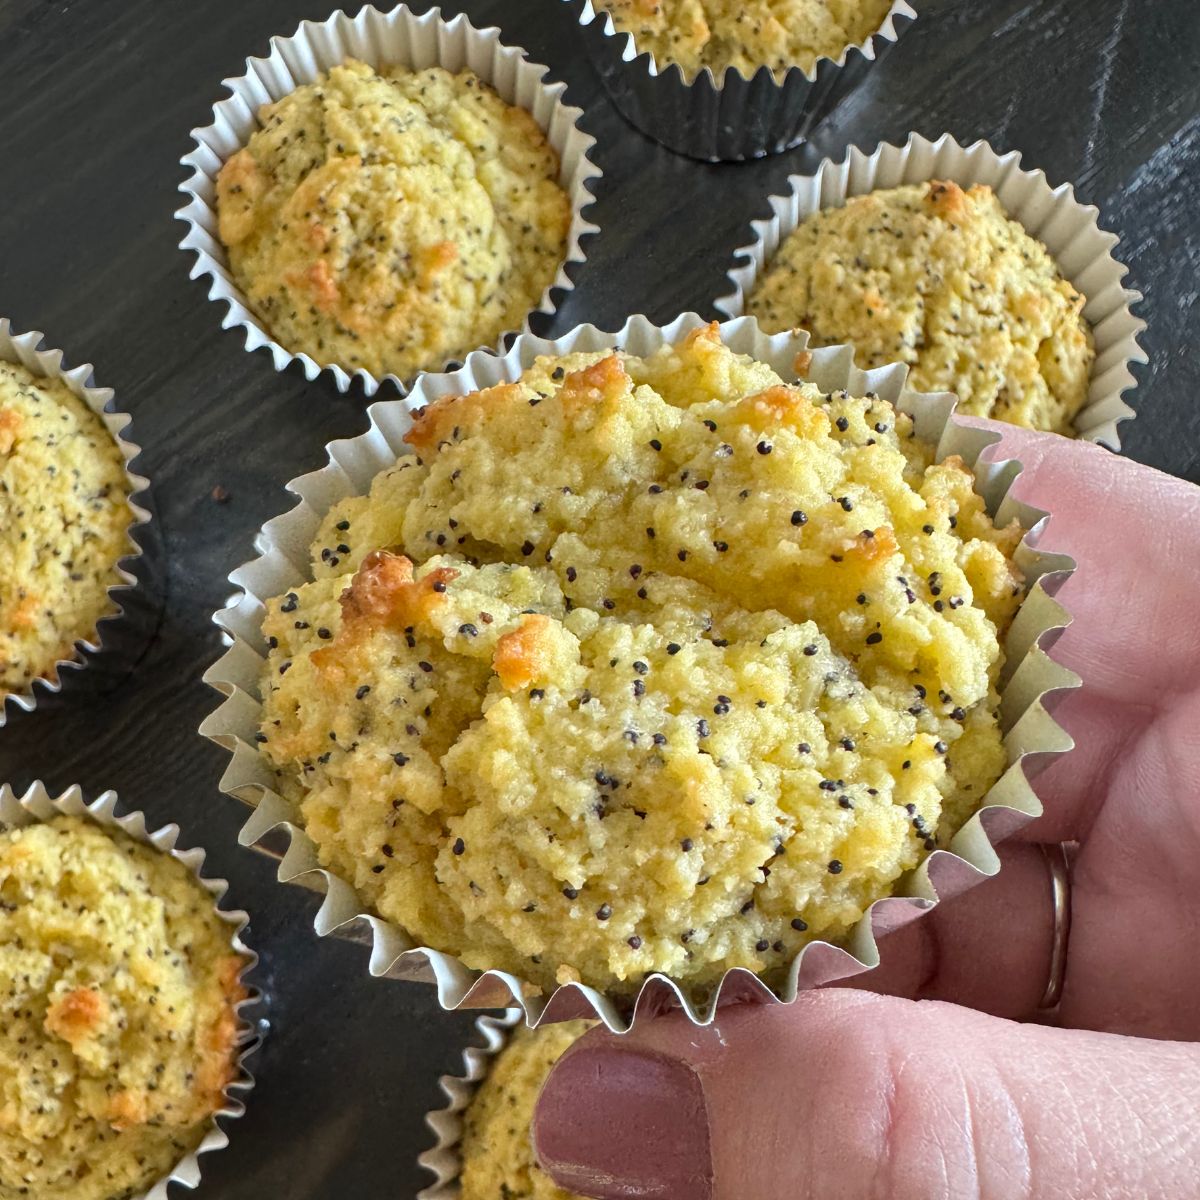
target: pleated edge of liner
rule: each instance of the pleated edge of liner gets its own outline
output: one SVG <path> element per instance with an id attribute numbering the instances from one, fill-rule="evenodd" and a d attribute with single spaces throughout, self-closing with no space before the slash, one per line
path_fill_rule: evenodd
<path id="1" fill-rule="evenodd" d="M 246 1097 L 256 1083 L 246 1061 L 259 1048 L 261 1041 L 252 1013 L 263 1006 L 263 995 L 257 987 L 247 984 L 244 978 L 258 966 L 259 956 L 241 940 L 250 918 L 244 910 L 227 910 L 219 907 L 229 887 L 226 879 L 205 877 L 202 872 L 207 852 L 202 848 L 179 849 L 180 827 L 172 822 L 151 831 L 143 813 L 137 809 L 117 816 L 118 794 L 109 789 L 87 803 L 80 785 L 72 785 L 56 796 L 38 779 L 20 796 L 8 783 L 0 783 L 0 831 L 17 826 L 16 811 L 34 819 L 22 824 L 45 823 L 58 814 L 85 817 L 107 830 L 116 829 L 140 844 L 146 845 L 179 861 L 212 897 L 216 914 L 231 929 L 230 946 L 244 963 L 237 976 L 248 995 L 234 1007 L 238 1020 L 236 1075 L 223 1089 L 225 1104 L 213 1114 L 200 1143 L 145 1192 L 138 1194 L 137 1200 L 168 1200 L 171 1182 L 193 1190 L 201 1182 L 200 1156 L 224 1149 L 231 1139 L 220 1123 L 243 1117 Z"/>
<path id="2" fill-rule="evenodd" d="M 321 515 L 346 494 L 363 494 L 377 464 L 365 462 L 365 443 L 380 440 L 396 455 L 382 426 L 406 421 L 413 408 L 437 398 L 516 378 L 536 356 L 620 347 L 637 356 L 711 323 L 691 312 L 662 327 L 636 315 L 614 334 L 586 324 L 555 341 L 523 335 L 502 359 L 477 352 L 456 372 L 422 377 L 408 396 L 371 405 L 367 432 L 327 445 L 328 465 L 286 485 L 300 502 L 262 527 L 254 542 L 260 556 L 230 574 L 237 591 L 229 606 L 213 616 L 229 648 L 203 677 L 224 699 L 198 730 L 233 756 L 220 781 L 221 790 L 253 808 L 239 836 L 240 843 L 280 860 L 276 878 L 325 893 L 313 923 L 319 937 L 333 934 L 369 945 L 371 975 L 435 983 L 443 1009 L 522 1007 L 529 1025 L 592 1016 L 616 1033 L 626 1032 L 640 1013 L 679 1006 L 694 1024 L 710 1024 L 721 1001 L 754 999 L 789 1003 L 799 991 L 856 975 L 878 966 L 877 939 L 999 869 L 989 827 L 1003 827 L 996 840 L 1042 813 L 1025 773 L 1033 758 L 1039 767 L 1074 744 L 1043 706 L 1047 695 L 1080 686 L 1077 675 L 1052 661 L 1042 646 L 1070 623 L 1069 615 L 1051 596 L 1076 567 L 1070 557 L 1034 549 L 1049 515 L 1008 496 L 1021 468 L 1017 460 L 972 463 L 978 491 L 990 490 L 989 511 L 1006 520 L 1017 516 L 1026 532 L 1017 550 L 1030 584 L 1021 612 L 1045 609 L 1046 621 L 1022 631 L 1025 650 L 1006 667 L 1006 676 L 1023 684 L 1006 726 L 1046 722 L 1039 744 L 1016 754 L 987 796 L 1027 790 L 1014 807 L 988 798 L 955 836 L 952 845 L 971 844 L 970 859 L 958 851 L 934 850 L 897 885 L 907 893 L 876 899 L 845 940 L 845 948 L 821 941 L 808 942 L 788 965 L 785 985 L 777 992 L 746 968 L 732 968 L 701 1000 L 662 974 L 647 975 L 633 999 L 620 996 L 620 1006 L 608 995 L 579 983 L 563 984 L 544 1000 L 510 972 L 471 970 L 450 954 L 414 944 L 397 925 L 360 910 L 354 889 L 337 875 L 320 867 L 315 845 L 294 822 L 291 806 L 270 788 L 254 742 L 261 703 L 238 679 L 255 686 L 263 655 L 238 630 L 249 625 L 261 643 L 262 606 L 249 581 L 276 555 L 298 573 L 307 569 L 309 539 L 295 549 L 303 567 L 279 548 L 281 535 L 308 512 Z M 906 389 L 907 368 L 897 363 L 864 373 L 853 366 L 851 346 L 813 350 L 813 367 L 803 377 L 830 391 L 815 375 L 834 370 L 851 392 L 916 397 L 936 412 L 938 442 L 951 431 L 975 459 L 1000 437 L 952 418 L 956 398 L 946 393 L 927 395 Z M 740 317 L 719 326 L 729 348 L 771 363 L 789 362 L 808 345 L 806 333 L 762 334 L 753 318 Z M 1036 669 L 1045 680 L 1031 692 L 1028 675 Z M 254 662 L 253 680 L 239 661 L 248 655 Z M 321 505 L 308 502 L 305 493 L 320 493 Z M 404 431 L 391 429 L 397 444 Z M 1030 665 L 1022 679 L 1017 668 Z"/>
<path id="3" fill-rule="evenodd" d="M 221 330 L 236 328 L 244 330 L 243 348 L 250 353 L 266 349 L 278 374 L 298 362 L 308 383 L 327 373 L 340 393 L 347 393 L 357 379 L 370 399 L 388 383 L 404 396 L 413 382 L 389 373 L 379 378 L 362 368 L 349 371 L 338 363 L 321 364 L 306 353 L 289 351 L 270 335 L 233 281 L 223 247 L 203 225 L 206 219 L 215 227 L 215 177 L 225 161 L 214 146 L 222 121 L 241 124 L 235 110 L 239 99 L 253 110 L 258 106 L 248 94 L 251 78 L 269 91 L 264 77 L 274 62 L 283 62 L 283 47 L 307 42 L 314 30 L 337 31 L 343 38 L 356 27 L 366 28 L 374 17 L 383 22 L 406 22 L 410 27 L 435 26 L 493 43 L 495 56 L 508 56 L 517 62 L 517 71 L 533 72 L 534 84 L 550 98 L 554 114 L 562 113 L 567 129 L 561 150 L 554 146 L 560 162 L 559 186 L 569 195 L 572 213 L 565 255 L 554 276 L 519 329 L 502 331 L 494 345 L 471 351 L 503 355 L 518 335 L 529 333 L 533 316 L 553 317 L 575 285 L 568 272 L 580 270 L 588 259 L 582 241 L 600 233 L 600 227 L 584 215 L 595 203 L 595 192 L 604 172 L 591 158 L 597 140 L 579 126 L 585 110 L 565 102 L 566 82 L 546 82 L 551 68 L 533 61 L 522 47 L 506 43 L 499 26 L 476 27 L 464 13 L 446 19 L 438 6 L 416 15 L 404 3 L 386 11 L 367 4 L 352 17 L 341 8 L 322 21 L 303 20 L 293 35 L 272 35 L 269 55 L 246 57 L 244 74 L 223 79 L 220 86 L 230 94 L 213 104 L 210 124 L 190 130 L 193 147 L 179 161 L 189 173 L 177 189 L 189 199 L 173 216 L 189 227 L 177 248 L 195 256 L 188 279 L 208 278 L 207 300 L 225 304 Z M 455 359 L 442 366 L 442 373 L 458 369 L 463 363 Z M 210 175 L 204 161 L 208 155 L 218 164 Z M 568 160 L 573 164 L 567 184 L 561 182 Z M 553 147 L 552 129 L 539 127 Z M 298 79 L 295 87 L 312 80 Z"/>
<path id="4" fill-rule="evenodd" d="M 912 131 L 904 142 L 880 142 L 865 151 L 852 144 L 840 158 L 824 158 L 813 172 L 788 175 L 785 189 L 766 198 L 772 215 L 749 222 L 756 237 L 734 251 L 726 277 L 732 289 L 712 302 L 722 320 L 744 315 L 744 305 L 760 273 L 768 264 L 765 247 L 772 238 L 779 239 L 774 254 L 796 226 L 785 213 L 800 188 L 809 183 L 819 194 L 827 174 L 844 171 L 847 175 L 857 168 L 876 169 L 886 154 L 901 157 L 901 165 L 917 151 L 936 157 L 947 148 L 967 157 L 977 155 L 988 156 L 1005 176 L 1018 175 L 1042 193 L 1042 199 L 1074 208 L 1092 221 L 1096 241 L 1107 243 L 1094 260 L 1108 263 L 1112 277 L 1106 286 L 1118 287 L 1130 328 L 1112 344 L 1121 360 L 1106 367 L 1107 372 L 1119 365 L 1127 379 L 1094 400 L 1091 395 L 1076 415 L 1075 422 L 1089 409 L 1115 397 L 1122 413 L 1077 432 L 1081 440 L 1096 442 L 1118 453 L 1122 449 L 1118 426 L 1137 418 L 1137 411 L 1124 399 L 1139 387 L 1131 368 L 1150 361 L 1139 341 L 1148 324 L 1132 310 L 1144 300 L 1143 294 L 1124 285 L 1130 269 L 1115 256 L 1121 239 L 1101 225 L 1099 207 L 1079 201 L 1070 182 L 1052 186 L 1044 170 L 1024 167 L 1020 150 L 998 152 L 983 138 L 964 145 L 947 132 L 932 140 Z M 975 171 L 947 172 L 944 177 L 960 184 L 978 182 Z M 843 201 L 867 193 L 843 186 L 839 199 Z M 1056 250 L 1047 245 L 1047 249 L 1058 266 Z M 921 182 L 907 179 L 894 186 Z M 931 171 L 927 180 L 939 177 Z M 817 212 L 836 205 L 823 205 Z"/>
<path id="5" fill-rule="evenodd" d="M 434 1136 L 435 1144 L 418 1155 L 417 1164 L 434 1176 L 434 1181 L 418 1192 L 417 1200 L 452 1200 L 458 1193 L 455 1183 L 460 1176 L 462 1164 L 459 1149 L 462 1136 L 462 1116 L 480 1083 L 485 1079 L 523 1015 L 521 1008 L 509 1008 L 502 1017 L 482 1016 L 475 1021 L 474 1032 L 483 1042 L 482 1046 L 469 1045 L 464 1049 L 462 1067 L 458 1074 L 443 1074 L 437 1084 L 447 1104 L 426 1113 L 425 1124 Z"/>
<path id="6" fill-rule="evenodd" d="M 126 616 L 120 595 L 139 586 L 131 568 L 145 553 L 135 534 L 150 524 L 152 513 L 137 501 L 150 488 L 149 480 L 132 469 L 142 452 L 141 447 L 124 436 L 132 421 L 131 415 L 116 409 L 114 389 L 94 386 L 94 366 L 89 362 L 70 369 L 63 366 L 64 351 L 44 346 L 45 334 L 35 329 L 19 335 L 13 331 L 10 318 L 0 317 L 0 361 L 21 364 L 34 375 L 61 382 L 99 417 L 122 453 L 129 492 L 127 499 L 131 517 L 126 534 L 127 547 L 114 564 L 115 581 L 106 588 L 110 608 L 97 620 L 94 636 L 74 640 L 75 656 L 55 661 L 52 676 L 35 678 L 24 692 L 5 692 L 0 686 L 0 730 L 8 722 L 8 705 L 30 714 L 36 709 L 40 696 L 60 694 L 64 684 L 63 673 L 87 669 L 87 655 L 98 653 L 102 649 L 104 628 Z"/>
<path id="7" fill-rule="evenodd" d="M 893 0 L 884 21 L 860 42 L 848 44 L 836 58 L 829 55 L 819 56 L 809 72 L 794 64 L 780 78 L 766 65 L 758 67 L 749 77 L 731 64 L 718 74 L 706 65 L 689 80 L 678 62 L 669 62 L 661 69 L 650 50 L 638 51 L 633 34 L 618 31 L 610 12 L 597 12 L 592 0 L 564 0 L 579 11 L 578 22 L 582 28 L 597 27 L 605 39 L 610 39 L 615 52 L 623 64 L 643 71 L 651 78 L 670 79 L 673 85 L 685 88 L 702 87 L 719 95 L 727 87 L 747 85 L 785 87 L 800 79 L 811 85 L 816 82 L 825 63 L 840 71 L 856 56 L 872 63 L 879 57 L 882 47 L 897 42 L 905 26 L 918 18 L 918 10 L 906 0 Z"/>

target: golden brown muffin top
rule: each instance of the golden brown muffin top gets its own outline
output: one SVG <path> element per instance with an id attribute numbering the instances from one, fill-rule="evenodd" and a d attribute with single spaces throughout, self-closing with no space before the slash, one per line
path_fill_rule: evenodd
<path id="1" fill-rule="evenodd" d="M 129 549 L 128 531 L 132 520 L 125 463 L 120 449 L 100 418 L 62 382 L 34 376 L 22 366 L 0 361 L 0 694 L 24 691 L 36 678 L 55 678 L 57 662 L 75 657 L 74 642 L 94 638 L 98 620 L 114 610 L 107 590 L 118 582 L 116 563 Z"/>
<path id="2" fill-rule="evenodd" d="M 558 183 L 559 159 L 530 113 L 506 103 L 470 71 L 379 69 L 351 60 L 260 110 L 261 128 L 224 165 L 216 182 L 219 229 L 235 280 L 272 336 L 293 353 L 306 353 L 317 362 L 402 377 L 444 365 L 520 326 L 552 282 L 565 254 L 571 203 Z"/>
<path id="3" fill-rule="evenodd" d="M 805 219 L 782 245 L 749 298 L 746 309 L 769 331 L 800 327 L 812 332 L 815 345 L 854 344 L 859 365 L 872 367 L 898 361 L 911 365 L 911 386 L 927 391 L 951 390 L 960 398 L 959 411 L 1069 435 L 1074 417 L 1086 400 L 1094 354 L 1093 335 L 1082 313 L 1086 300 L 1063 276 L 1044 246 L 1006 215 L 992 189 L 980 184 L 965 191 L 953 182 L 932 182 L 854 196 L 843 207 L 823 210 Z"/>
<path id="4" fill-rule="evenodd" d="M 876 396 L 825 395 L 727 349 L 714 325 L 644 359 L 618 352 L 541 359 L 517 382 L 435 402 L 417 416 L 407 440 L 416 451 L 327 515 L 312 550 L 314 580 L 268 603 L 262 749 L 327 864 L 353 883 L 367 906 L 476 968 L 503 967 L 546 988 L 576 978 L 599 987 L 632 988 L 653 970 L 704 983 L 736 965 L 771 973 L 813 937 L 836 938 L 974 809 L 1003 766 L 994 684 L 1002 659 L 1000 638 L 1024 590 L 1009 557 L 1021 531 L 995 529 L 960 460 L 937 463 L 907 417 Z"/>
<path id="5" fill-rule="evenodd" d="M 41 1200 L 108 1200 L 143 1190 L 165 1175 L 199 1143 L 235 1071 L 236 1004 L 245 995 L 237 978 L 244 961 L 232 950 L 230 927 L 215 914 L 213 898 L 179 861 L 83 818 L 59 816 L 50 821 L 0 833 L 0 1179 L 2 1200 L 33 1196 Z"/>

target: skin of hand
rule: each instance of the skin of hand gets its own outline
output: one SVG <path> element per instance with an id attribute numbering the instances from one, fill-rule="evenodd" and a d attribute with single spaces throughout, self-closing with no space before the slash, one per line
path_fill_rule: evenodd
<path id="1" fill-rule="evenodd" d="M 1001 848 L 1002 872 L 882 942 L 883 965 L 859 986 L 803 994 L 791 1005 L 738 1005 L 720 1011 L 711 1027 L 694 1027 L 678 1014 L 639 1023 L 623 1038 L 593 1030 L 560 1060 L 543 1090 L 533 1125 L 539 1161 L 562 1186 L 589 1196 L 697 1200 L 1185 1200 L 1200 1196 L 1200 752 L 1200 489 L 1087 444 L 995 425 L 1004 440 L 988 456 L 1023 460 L 1017 496 L 1053 514 L 1041 545 L 1074 556 L 1079 568 L 1058 595 L 1074 619 L 1052 654 L 1083 677 L 1083 688 L 1064 695 L 1055 713 L 1077 745 L 1036 779 L 1046 814 Z M 1073 917 L 1062 1002 L 1051 1022 L 1036 1021 L 1049 970 L 1052 916 L 1048 872 L 1037 842 L 1078 841 L 1072 884 Z"/>

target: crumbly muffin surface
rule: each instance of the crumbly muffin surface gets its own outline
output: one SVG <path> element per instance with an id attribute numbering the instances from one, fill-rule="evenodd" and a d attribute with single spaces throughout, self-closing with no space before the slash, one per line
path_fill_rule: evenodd
<path id="1" fill-rule="evenodd" d="M 768 331 L 802 327 L 812 332 L 815 345 L 854 343 L 862 367 L 901 361 L 912 366 L 911 385 L 925 391 L 949 390 L 958 394 L 960 411 L 1038 429 L 1070 434 L 1073 418 L 1086 400 L 1094 354 L 1093 335 L 1082 313 L 1086 300 L 1063 276 L 1044 246 L 1008 217 L 991 189 L 979 184 L 964 192 L 956 183 L 934 182 L 869 193 L 807 218 L 782 245 L 748 300 L 747 308 Z"/>
<path id="2" fill-rule="evenodd" d="M 778 77 L 794 66 L 809 73 L 819 58 L 838 59 L 848 47 L 862 44 L 881 27 L 891 7 L 891 0 L 595 0 L 595 8 L 609 12 L 618 31 L 632 35 L 638 51 L 648 51 L 661 69 L 670 63 L 677 63 L 689 80 L 706 67 L 719 76 L 730 66 L 748 78 L 764 65 Z"/>
<path id="3" fill-rule="evenodd" d="M 573 1194 L 560 1188 L 536 1164 L 530 1134 L 536 1100 L 553 1064 L 594 1023 L 586 1021 L 571 1021 L 542 1027 L 532 1031 L 523 1027 L 514 1032 L 479 1086 L 465 1112 L 461 1151 L 461 1200 L 577 1200 Z"/>
<path id="4" fill-rule="evenodd" d="M 1003 766 L 994 684 L 1002 655 L 999 638 L 1023 591 L 1009 556 L 1020 530 L 995 530 L 958 459 L 935 464 L 906 417 L 883 401 L 784 385 L 769 367 L 731 353 L 714 325 L 644 360 L 613 352 L 539 360 L 519 382 L 432 404 L 407 436 L 416 452 L 329 512 L 313 548 L 314 580 L 268 603 L 260 744 L 326 863 L 352 881 L 367 905 L 473 967 L 503 967 L 546 988 L 577 978 L 600 987 L 632 987 L 654 969 L 705 982 L 735 965 L 769 973 L 812 937 L 836 938 L 972 811 Z"/>
<path id="5" fill-rule="evenodd" d="M 115 564 L 126 551 L 131 517 L 122 452 L 101 420 L 60 381 L 36 377 L 21 366 L 0 361 L 0 695 L 26 690 L 34 678 L 54 678 L 56 662 L 74 657 L 74 642 L 94 638 L 97 623 L 112 607 L 106 591 L 117 582 Z"/>
<path id="6" fill-rule="evenodd" d="M 565 254 L 570 201 L 558 182 L 559 158 L 530 114 L 507 103 L 469 71 L 385 69 L 380 72 L 351 60 L 260 111 L 261 127 L 223 166 L 217 182 L 219 229 L 235 280 L 270 333 L 290 351 L 307 353 L 319 363 L 406 377 L 425 369 L 436 369 L 520 326 L 552 281 Z"/>
<path id="7" fill-rule="evenodd" d="M 139 1192 L 164 1175 L 198 1144 L 234 1070 L 235 1002 L 242 997 L 236 976 L 242 961 L 231 949 L 229 927 L 214 914 L 212 898 L 178 861 L 80 818 L 58 817 L 49 822 L 0 833 L 0 1083 L 0 1198 L 36 1197 L 40 1200 L 112 1200 Z"/>

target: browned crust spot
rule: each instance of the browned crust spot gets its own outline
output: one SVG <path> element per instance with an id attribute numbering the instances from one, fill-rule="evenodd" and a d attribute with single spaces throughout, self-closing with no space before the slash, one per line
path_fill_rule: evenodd
<path id="1" fill-rule="evenodd" d="M 140 1089 L 128 1089 L 113 1093 L 108 1104 L 108 1121 L 112 1128 L 119 1132 L 145 1124 L 149 1117 L 148 1097 L 145 1091 Z"/>
<path id="2" fill-rule="evenodd" d="M 61 1038 L 75 1048 L 97 1031 L 108 1016 L 108 1003 L 98 990 L 88 987 L 78 987 L 67 993 L 49 1006 L 44 1021 L 44 1028 L 51 1034 Z"/>
<path id="3" fill-rule="evenodd" d="M 496 407 L 519 400 L 522 395 L 522 386 L 516 383 L 506 383 L 461 396 L 441 397 L 413 413 L 413 426 L 403 440 L 423 456 L 438 448 L 452 433 L 455 426 L 465 426 L 483 414 L 489 407 Z"/>
<path id="4" fill-rule="evenodd" d="M 444 603 L 444 588 L 440 589 L 436 585 L 446 585 L 458 578 L 459 572 L 449 567 L 435 568 L 418 581 L 414 577 L 414 564 L 406 556 L 380 550 L 368 555 L 363 561 L 340 599 L 345 626 L 362 622 L 372 626 L 386 624 L 414 625 L 427 618 L 434 608 Z"/>
<path id="5" fill-rule="evenodd" d="M 493 657 L 493 668 L 505 690 L 512 692 L 528 686 L 536 680 L 549 672 L 552 667 L 553 642 L 550 632 L 551 619 L 543 614 L 526 614 L 517 628 L 501 636 L 497 641 Z"/>
<path id="6" fill-rule="evenodd" d="M 21 417 L 15 410 L 7 409 L 0 409 L 0 455 L 5 455 L 11 452 L 22 424 Z"/>
<path id="7" fill-rule="evenodd" d="M 306 239 L 310 246 L 318 252 L 322 252 L 328 247 L 331 236 L 330 230 L 319 222 L 314 220 L 310 225 L 306 235 Z"/>
<path id="8" fill-rule="evenodd" d="M 328 673 L 340 671 L 343 654 L 365 634 L 376 628 L 387 626 L 410 627 L 424 621 L 438 605 L 445 604 L 444 587 L 458 577 L 459 572 L 451 568 L 435 568 L 419 580 L 415 580 L 413 562 L 405 556 L 381 550 L 368 555 L 359 566 L 349 586 L 341 595 L 342 622 L 336 638 L 327 646 L 312 653 L 311 660 L 318 670 Z"/>
<path id="9" fill-rule="evenodd" d="M 702 342 L 715 346 L 721 345 L 720 327 L 718 321 L 712 321 L 686 334 L 683 344 L 685 348 L 690 348 L 697 343 Z"/>
<path id="10" fill-rule="evenodd" d="M 211 1025 L 199 1035 L 197 1047 L 199 1062 L 196 1073 L 196 1098 L 198 1104 L 206 1115 L 215 1112 L 222 1106 L 224 1090 L 233 1079 L 235 1070 L 235 1055 L 238 1027 L 236 1005 L 246 998 L 246 991 L 239 977 L 244 962 L 239 956 L 232 954 L 225 957 L 218 966 L 218 978 L 225 1001 Z"/>
<path id="11" fill-rule="evenodd" d="M 872 531 L 864 531 L 859 534 L 851 547 L 847 550 L 847 555 L 866 567 L 873 567 L 882 565 L 900 551 L 893 529 L 887 526 L 881 526 Z"/>
<path id="12" fill-rule="evenodd" d="M 972 486 L 974 481 L 974 477 L 966 465 L 963 459 L 958 455 L 948 455 L 939 465 L 962 475 L 968 486 Z"/>
<path id="13" fill-rule="evenodd" d="M 956 182 L 935 180 L 930 182 L 926 196 L 927 202 L 933 214 L 957 224 L 967 215 L 967 194 Z"/>
<path id="14" fill-rule="evenodd" d="M 309 292 L 316 306 L 323 311 L 330 311 L 337 305 L 340 295 L 337 284 L 328 260 L 324 258 L 320 258 L 310 265 L 304 272 L 287 276 L 286 281 L 291 287 Z"/>
<path id="15" fill-rule="evenodd" d="M 216 189 L 220 241 L 227 246 L 234 246 L 246 238 L 253 232 L 256 201 L 266 187 L 256 160 L 247 148 L 242 148 L 225 162 L 217 177 Z"/>
<path id="16" fill-rule="evenodd" d="M 615 352 L 589 366 L 566 376 L 558 393 L 565 413 L 570 415 L 595 407 L 611 397 L 625 394 L 630 386 L 630 380 L 620 356 Z"/>
<path id="17" fill-rule="evenodd" d="M 422 288 L 429 288 L 440 273 L 452 265 L 457 260 L 458 254 L 456 245 L 450 241 L 441 241 L 425 249 L 422 253 L 420 283 Z"/>
<path id="18" fill-rule="evenodd" d="M 780 428 L 791 429 L 801 438 L 815 438 L 828 434 L 829 420 L 799 388 L 783 385 L 774 385 L 766 390 L 738 401 L 738 407 L 752 427 L 765 432 Z"/>
<path id="19" fill-rule="evenodd" d="M 8 623 L 13 630 L 27 630 L 36 628 L 37 622 L 37 615 L 41 608 L 40 593 L 30 592 L 23 589 L 15 602 L 9 607 L 7 619 Z M 69 648 L 66 653 L 60 657 L 70 657 L 71 653 Z"/>

